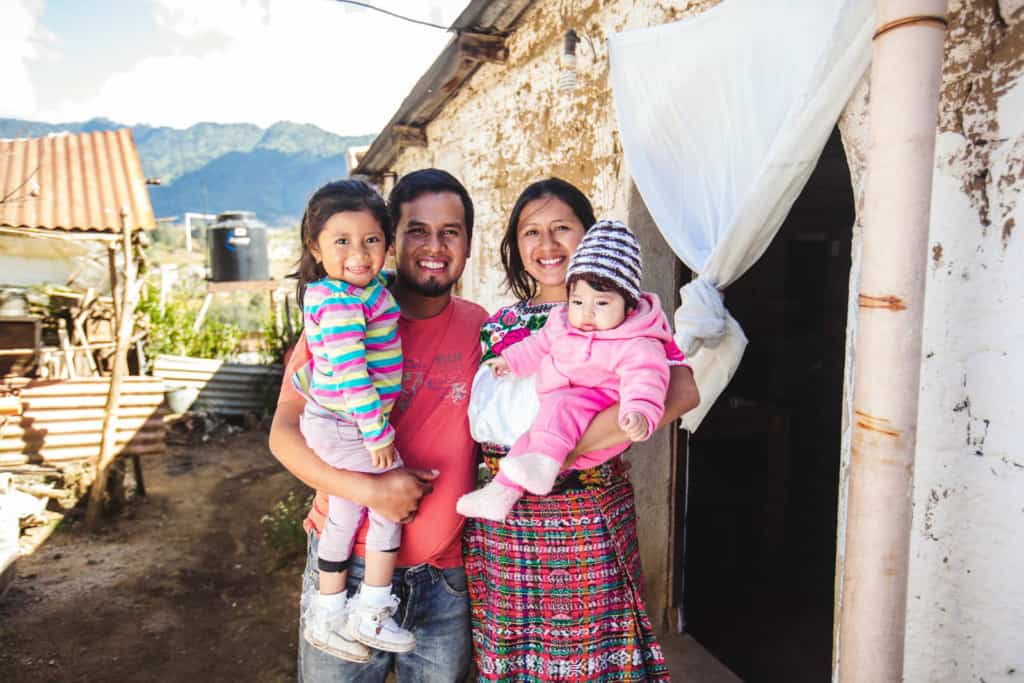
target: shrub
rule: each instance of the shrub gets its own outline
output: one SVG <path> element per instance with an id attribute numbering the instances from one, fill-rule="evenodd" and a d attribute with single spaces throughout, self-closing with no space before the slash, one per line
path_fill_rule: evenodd
<path id="1" fill-rule="evenodd" d="M 296 557 L 302 555 L 306 549 L 306 534 L 303 528 L 303 522 L 307 512 L 312 505 L 314 494 L 310 492 L 300 493 L 293 490 L 288 493 L 286 497 L 276 503 L 269 512 L 261 517 L 260 522 L 264 540 L 271 551 L 275 569 L 283 567 Z"/>
<path id="2" fill-rule="evenodd" d="M 199 358 L 225 359 L 237 352 L 242 332 L 236 325 L 218 320 L 206 319 L 198 331 L 193 329 L 200 305 L 195 297 L 177 295 L 168 299 L 161 313 L 159 303 L 159 288 L 148 284 L 144 290 L 137 312 L 148 319 L 148 333 L 145 349 L 148 358 L 161 354 L 181 355 Z"/>

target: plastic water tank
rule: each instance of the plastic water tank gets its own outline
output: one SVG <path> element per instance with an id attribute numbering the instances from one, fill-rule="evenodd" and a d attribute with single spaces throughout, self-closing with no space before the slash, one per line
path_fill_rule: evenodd
<path id="1" fill-rule="evenodd" d="M 215 223 L 208 230 L 209 256 L 211 271 L 210 280 L 217 282 L 269 280 L 267 240 L 267 227 L 255 219 L 255 213 L 246 211 L 233 211 L 219 214 Z"/>

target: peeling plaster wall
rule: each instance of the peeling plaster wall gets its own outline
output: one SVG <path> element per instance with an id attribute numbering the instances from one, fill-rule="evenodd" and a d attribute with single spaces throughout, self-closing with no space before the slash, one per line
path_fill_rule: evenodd
<path id="1" fill-rule="evenodd" d="M 431 165 L 449 170 L 464 182 L 473 198 L 477 214 L 471 257 L 457 292 L 491 310 L 512 299 L 504 290 L 499 248 L 507 218 L 518 194 L 531 182 L 554 175 L 576 184 L 591 198 L 598 218 L 641 219 L 637 227 L 646 255 L 645 285 L 658 293 L 671 309 L 677 287 L 674 257 L 651 221 L 642 219 L 647 213 L 637 195 L 631 198 L 631 181 L 622 156 L 609 79 L 607 38 L 613 32 L 661 24 L 703 11 L 720 0 L 540 0 L 529 10 L 508 42 L 509 58 L 505 65 L 484 64 L 427 128 L 428 147 L 404 149 L 391 170 L 400 174 Z M 669 435 L 665 432 L 630 451 L 637 496 L 641 547 L 649 612 L 656 627 L 668 627 L 669 537 L 671 533 L 672 467 Z M 582 36 L 577 51 L 578 88 L 568 93 L 559 92 L 557 84 L 563 36 L 570 27 Z"/>
<path id="2" fill-rule="evenodd" d="M 1024 85 L 1018 80 L 1024 61 L 1024 1 L 952 0 L 943 74 L 932 203 L 915 476 L 904 681 L 1016 681 L 1024 675 L 1024 546 L 1018 540 L 1024 524 L 1024 415 L 1018 395 L 1024 383 L 1024 246 L 1015 229 L 1024 216 L 1019 197 L 1024 186 Z M 866 86 L 855 95 L 840 122 L 860 207 L 870 126 Z M 851 297 L 856 297 L 859 265 L 860 225 L 855 229 Z M 853 340 L 856 307 L 851 305 L 848 371 L 855 362 Z M 840 501 L 839 558 L 842 563 L 845 512 Z M 848 440 L 844 438 L 843 463 L 849 463 Z M 845 466 L 840 493 L 845 496 Z"/>
<path id="3" fill-rule="evenodd" d="M 529 183 L 555 174 L 579 186 L 591 198 L 598 216 L 627 217 L 630 180 L 622 156 L 609 79 L 607 38 L 612 32 L 655 25 L 700 12 L 719 0 L 541 0 L 528 10 L 516 32 L 508 39 L 509 58 L 506 64 L 484 64 L 427 128 L 428 147 L 404 149 L 391 170 L 400 174 L 429 165 L 450 170 L 466 184 L 477 207 L 477 220 L 471 257 L 459 292 L 490 310 L 510 300 L 502 286 L 499 246 L 507 217 L 518 194 Z M 577 51 L 578 88 L 570 93 L 558 92 L 559 59 L 564 33 L 572 27 L 582 36 Z"/>
<path id="4" fill-rule="evenodd" d="M 926 294 L 906 649 L 906 681 L 1012 681 L 1024 676 L 1024 546 L 1018 540 L 1024 524 L 1024 415 L 1018 395 L 1024 381 L 1024 244 L 1013 228 L 1024 219 L 1019 197 L 1024 186 L 1024 83 L 1018 80 L 1024 61 L 1024 10 L 1019 2 L 953 0 L 943 77 L 930 235 L 931 250 Z"/>

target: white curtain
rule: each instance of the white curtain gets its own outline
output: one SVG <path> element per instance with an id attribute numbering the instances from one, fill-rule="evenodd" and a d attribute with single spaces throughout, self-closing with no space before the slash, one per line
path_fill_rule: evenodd
<path id="1" fill-rule="evenodd" d="M 682 305 L 675 314 L 676 340 L 689 357 L 701 395 L 701 405 L 683 417 L 683 427 L 694 431 L 736 371 L 748 339 L 723 305 L 721 290 L 739 277 L 762 256 L 809 177 L 842 109 L 868 67 L 874 23 L 874 0 L 724 0 L 720 5 L 692 18 L 665 25 L 613 35 L 610 41 L 612 87 L 627 166 L 651 215 L 674 252 L 698 277 L 681 289 Z"/>

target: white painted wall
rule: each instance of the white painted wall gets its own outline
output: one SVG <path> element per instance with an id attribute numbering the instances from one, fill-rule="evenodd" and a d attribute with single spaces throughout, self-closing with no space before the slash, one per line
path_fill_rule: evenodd
<path id="1" fill-rule="evenodd" d="M 980 224 L 977 211 L 962 190 L 962 168 L 957 161 L 968 141 L 960 134 L 948 132 L 939 135 L 931 231 L 933 254 L 927 286 L 915 486 L 906 649 L 906 681 L 1012 681 L 1024 676 L 1024 579 L 1024 407 L 1019 396 L 1024 384 L 1024 246 L 1020 236 L 1004 229 L 1010 220 L 1024 225 L 1024 209 L 1017 202 L 1021 181 L 1008 181 L 1009 166 L 1020 166 L 1024 147 L 1024 85 L 1017 84 L 998 103 L 998 122 L 1003 140 L 991 154 L 990 207 L 1008 207 L 987 229 Z"/>

